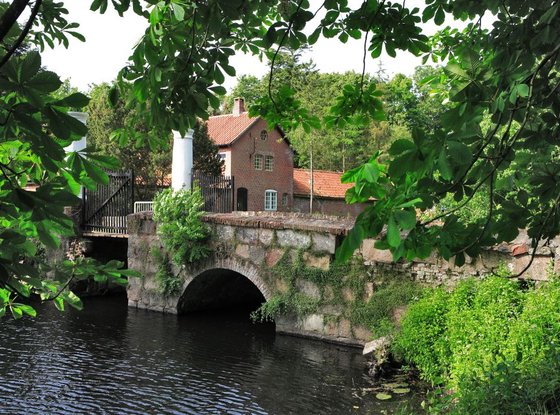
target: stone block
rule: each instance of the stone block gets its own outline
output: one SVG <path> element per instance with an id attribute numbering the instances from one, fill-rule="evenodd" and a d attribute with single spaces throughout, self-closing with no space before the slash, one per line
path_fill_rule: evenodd
<path id="1" fill-rule="evenodd" d="M 274 238 L 274 230 L 270 229 L 260 229 L 259 232 L 259 239 L 260 243 L 266 246 L 270 246 Z"/>
<path id="2" fill-rule="evenodd" d="M 365 262 L 374 262 L 389 263 L 393 262 L 392 255 L 389 250 L 380 250 L 375 248 L 374 245 L 376 241 L 372 239 L 365 239 L 362 243 L 361 252 Z"/>
<path id="3" fill-rule="evenodd" d="M 324 334 L 332 338 L 336 338 L 338 335 L 338 325 L 336 321 L 329 318 L 324 326 Z"/>
<path id="4" fill-rule="evenodd" d="M 280 293 L 284 293 L 288 292 L 289 288 L 287 282 L 282 279 L 277 279 L 274 283 L 276 290 Z"/>
<path id="5" fill-rule="evenodd" d="M 296 286 L 299 291 L 309 297 L 313 299 L 320 299 L 321 295 L 319 287 L 314 283 L 313 282 L 301 279 L 296 280 Z"/>
<path id="6" fill-rule="evenodd" d="M 249 228 L 241 227 L 237 229 L 236 236 L 238 240 L 244 243 L 251 244 L 256 244 L 258 241 L 258 229 L 253 228 Z"/>
<path id="7" fill-rule="evenodd" d="M 477 267 L 480 271 L 485 270 L 492 270 L 497 268 L 502 265 L 508 263 L 511 257 L 506 254 L 492 250 L 486 250 L 481 253 L 480 257 L 480 261 L 477 261 Z M 483 269 L 480 268 L 483 267 Z"/>
<path id="8" fill-rule="evenodd" d="M 306 251 L 303 255 L 303 259 L 306 266 L 312 268 L 317 268 L 325 271 L 329 270 L 330 262 L 330 255 L 316 256 Z"/>
<path id="9" fill-rule="evenodd" d="M 373 335 L 371 331 L 367 328 L 362 326 L 354 326 L 352 329 L 352 334 L 354 339 L 361 341 L 366 342 L 372 339 Z"/>
<path id="10" fill-rule="evenodd" d="M 221 240 L 224 241 L 230 240 L 234 238 L 235 236 L 235 228 L 231 226 L 227 225 L 216 225 L 216 229 L 215 227 L 217 237 Z"/>
<path id="11" fill-rule="evenodd" d="M 370 341 L 364 345 L 364 348 L 362 353 L 363 355 L 367 355 L 375 352 L 383 348 L 387 348 L 391 343 L 390 339 L 388 336 L 384 336 L 377 339 Z"/>
<path id="12" fill-rule="evenodd" d="M 329 285 L 326 285 L 328 286 L 325 286 L 323 294 L 323 300 L 327 302 L 334 300 L 334 292 L 333 288 Z"/>
<path id="13" fill-rule="evenodd" d="M 277 262 L 281 259 L 284 254 L 284 250 L 276 248 L 273 248 L 268 250 L 267 249 L 265 257 L 266 265 L 271 268 L 272 267 L 277 264 Z"/>
<path id="14" fill-rule="evenodd" d="M 236 255 L 240 257 L 245 259 L 249 259 L 250 258 L 250 254 L 249 245 L 245 244 L 239 244 L 236 246 L 235 253 Z"/>
<path id="15" fill-rule="evenodd" d="M 292 247 L 296 248 L 305 249 L 310 246 L 311 242 L 311 237 L 309 234 L 292 230 L 280 230 L 276 231 L 277 239 L 279 245 L 285 247 Z"/>
<path id="16" fill-rule="evenodd" d="M 144 291 L 149 292 L 156 292 L 159 288 L 154 276 L 153 275 L 150 277 L 144 278 L 142 287 Z"/>
<path id="17" fill-rule="evenodd" d="M 338 335 L 339 337 L 348 338 L 348 339 L 352 338 L 352 329 L 351 322 L 347 319 L 341 319 L 338 323 Z"/>
<path id="18" fill-rule="evenodd" d="M 259 246 L 250 246 L 249 249 L 249 258 L 254 264 L 258 265 L 262 264 L 265 259 L 265 251 L 263 247 Z"/>
<path id="19" fill-rule="evenodd" d="M 547 256 L 536 256 L 528 270 L 521 276 L 521 278 L 533 280 L 538 281 L 544 281 L 548 280 L 548 272 L 552 258 Z M 530 260 L 531 256 L 529 255 L 520 257 L 516 257 L 513 263 L 513 268 L 512 272 L 516 274 L 520 273 L 528 264 Z"/>
<path id="20" fill-rule="evenodd" d="M 367 282 L 364 286 L 365 290 L 364 291 L 364 301 L 369 301 L 369 299 L 373 296 L 374 290 L 374 284 L 371 282 Z"/>
<path id="21" fill-rule="evenodd" d="M 316 314 L 311 314 L 303 319 L 301 326 L 302 330 L 315 332 L 322 333 L 324 330 L 324 319 L 322 315 Z"/>
<path id="22" fill-rule="evenodd" d="M 343 287 L 345 288 L 342 288 L 342 296 L 345 302 L 352 302 L 355 300 L 355 296 L 351 289 L 347 287 Z"/>
<path id="23" fill-rule="evenodd" d="M 312 233 L 312 249 L 317 252 L 323 252 L 331 254 L 334 254 L 336 249 L 336 235 L 317 233 Z"/>

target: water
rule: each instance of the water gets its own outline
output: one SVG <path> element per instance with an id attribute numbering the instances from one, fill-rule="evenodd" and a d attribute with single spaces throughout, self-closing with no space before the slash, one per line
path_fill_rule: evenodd
<path id="1" fill-rule="evenodd" d="M 38 318 L 15 321 L 5 317 L 0 323 L 0 414 L 306 414 L 391 413 L 397 404 L 378 401 L 374 392 L 363 392 L 371 384 L 365 373 L 365 362 L 359 350 L 275 334 L 273 325 L 255 325 L 248 322 L 246 315 L 232 312 L 217 314 L 197 314 L 179 317 L 127 308 L 125 298 L 101 298 L 87 301 L 84 312 L 68 311 L 61 314 L 51 306 L 39 307 Z"/>

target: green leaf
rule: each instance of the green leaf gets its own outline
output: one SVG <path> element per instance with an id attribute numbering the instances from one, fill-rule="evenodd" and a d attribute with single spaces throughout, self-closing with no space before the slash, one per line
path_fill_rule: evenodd
<path id="1" fill-rule="evenodd" d="M 404 230 L 410 230 L 414 228 L 416 224 L 416 212 L 413 210 L 402 210 L 394 212 L 394 216 L 399 226 Z"/>
<path id="2" fill-rule="evenodd" d="M 39 52 L 35 51 L 31 51 L 25 55 L 23 60 L 18 68 L 18 82 L 24 82 L 28 80 L 37 74 L 41 67 L 41 58 Z"/>
<path id="3" fill-rule="evenodd" d="M 400 231 L 394 216 L 390 216 L 387 226 L 387 241 L 390 247 L 395 248 L 400 245 L 401 241 Z"/>
<path id="4" fill-rule="evenodd" d="M 62 84 L 57 74 L 53 72 L 48 71 L 44 71 L 39 73 L 30 80 L 26 82 L 26 85 L 35 89 L 42 92 L 46 93 L 53 92 L 60 88 Z"/>
<path id="5" fill-rule="evenodd" d="M 415 145 L 412 141 L 404 139 L 399 139 L 394 142 L 391 146 L 389 150 L 389 154 L 395 156 L 409 151 L 413 151 L 417 150 Z"/>
<path id="6" fill-rule="evenodd" d="M 529 89 L 528 85 L 524 84 L 519 84 L 517 87 L 517 92 L 519 96 L 524 98 L 529 96 Z"/>
<path id="7" fill-rule="evenodd" d="M 80 108 L 87 106 L 90 100 L 87 96 L 81 93 L 74 93 L 60 100 L 54 102 L 53 105 L 69 107 Z"/>

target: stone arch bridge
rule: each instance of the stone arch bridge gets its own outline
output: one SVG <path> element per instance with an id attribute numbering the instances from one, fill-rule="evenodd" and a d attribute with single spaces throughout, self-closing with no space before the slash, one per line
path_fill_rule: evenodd
<path id="1" fill-rule="evenodd" d="M 292 309 L 284 307 L 284 313 L 275 317 L 276 331 L 349 344 L 362 345 L 371 339 L 373 334 L 368 328 L 361 325 L 356 312 L 370 301 L 376 288 L 393 278 L 412 279 L 425 284 L 449 284 L 467 275 L 481 275 L 504 263 L 515 269 L 523 266 L 528 260 L 526 252 L 517 245 L 490 251 L 484 256 L 459 269 L 437 257 L 406 263 L 393 263 L 389 252 L 375 249 L 373 240 L 366 240 L 350 265 L 342 268 L 333 265 L 335 251 L 354 222 L 350 219 L 312 216 L 298 214 L 239 212 L 224 214 L 208 214 L 203 219 L 213 228 L 212 253 L 208 259 L 184 268 L 172 267 L 173 274 L 181 277 L 181 287 L 173 295 L 163 295 L 155 276 L 165 254 L 149 211 L 128 216 L 128 265 L 142 274 L 143 278 L 130 280 L 127 291 L 129 306 L 173 314 L 238 305 L 249 305 L 254 309 L 266 301 L 291 302 L 297 305 Z M 545 274 L 543 270 L 555 256 L 548 251 L 535 260 L 534 276 Z"/>

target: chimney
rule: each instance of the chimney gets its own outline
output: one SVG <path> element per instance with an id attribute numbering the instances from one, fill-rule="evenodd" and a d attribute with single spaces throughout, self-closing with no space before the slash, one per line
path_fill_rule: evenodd
<path id="1" fill-rule="evenodd" d="M 239 97 L 238 97 L 234 99 L 233 112 L 231 113 L 235 116 L 238 116 L 245 112 L 244 99 Z"/>

